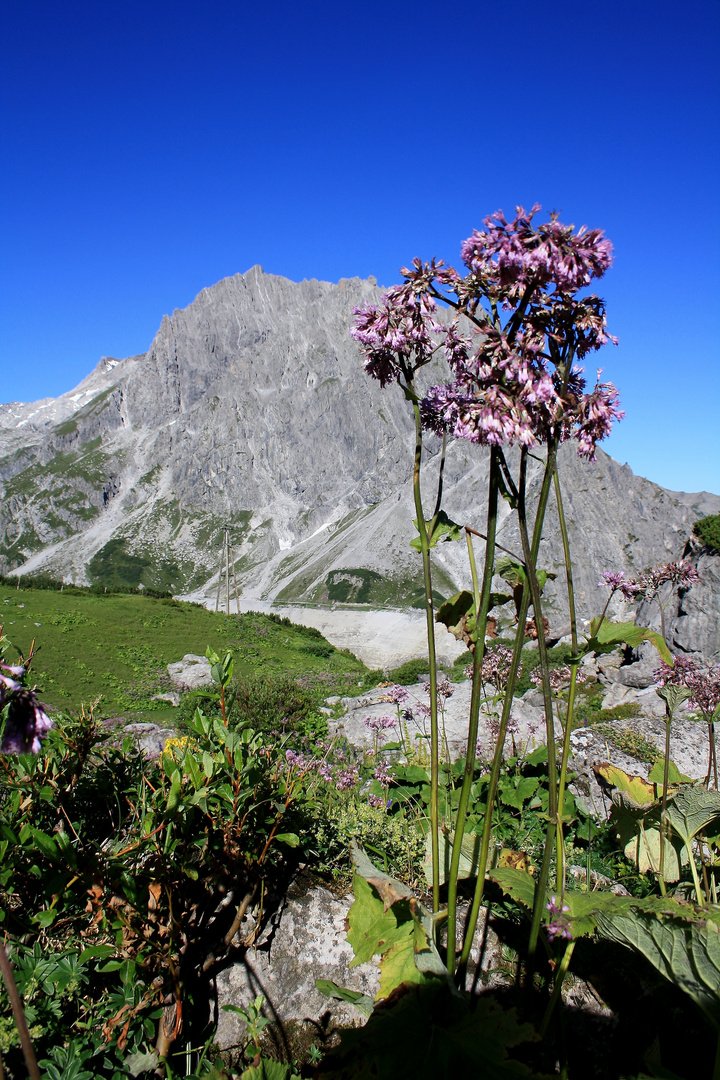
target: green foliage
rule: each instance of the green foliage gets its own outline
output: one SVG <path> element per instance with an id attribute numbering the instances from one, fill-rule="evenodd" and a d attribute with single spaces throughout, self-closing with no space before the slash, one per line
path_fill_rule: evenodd
<path id="1" fill-rule="evenodd" d="M 505 1011 L 492 999 L 482 998 L 473 1010 L 465 1000 L 434 979 L 432 984 L 409 988 L 391 1009 L 377 1010 L 364 1028 L 343 1031 L 339 1048 L 328 1054 L 318 1073 L 320 1080 L 398 1080 L 402 1077 L 412 1077 L 416 1080 L 437 1080 L 441 1077 L 482 1077 L 488 1080 L 515 1080 L 519 1077 L 531 1077 L 531 1071 L 526 1065 L 510 1058 L 510 1051 L 520 1044 L 537 1040 L 532 1025 L 519 1023 L 514 1010 Z"/>
<path id="2" fill-rule="evenodd" d="M 387 675 L 387 680 L 392 683 L 404 686 L 411 685 L 419 681 L 421 675 L 427 675 L 428 671 L 428 662 L 426 658 L 408 661 L 396 668 L 389 671 Z"/>
<path id="3" fill-rule="evenodd" d="M 296 626 L 280 617 L 251 612 L 232 617 L 164 597 L 158 600 L 136 593 L 45 588 L 18 589 L 0 585 L 0 619 L 10 640 L 23 648 L 35 636 L 40 642 L 32 674 L 40 687 L 42 700 L 55 707 L 78 709 L 81 703 L 101 699 L 100 707 L 107 716 L 159 714 L 174 720 L 176 713 L 167 702 L 152 700 L 154 695 L 172 690 L 166 667 L 188 653 L 203 655 L 208 640 L 219 655 L 229 649 L 233 651 L 235 676 L 255 678 L 261 672 L 273 679 L 302 679 L 322 694 L 356 692 L 357 684 L 374 685 L 379 675 L 371 676 L 366 667 L 352 655 L 334 650 L 316 629 Z"/>
<path id="4" fill-rule="evenodd" d="M 632 623 L 614 623 L 606 619 L 601 620 L 598 618 L 591 620 L 590 633 L 587 644 L 587 651 L 594 651 L 600 646 L 623 644 L 636 648 L 640 646 L 645 640 L 649 641 L 654 645 L 663 661 L 669 665 L 673 664 L 672 656 L 661 634 L 647 628 L 637 626 Z"/>
<path id="5" fill-rule="evenodd" d="M 716 553 L 720 554 L 720 515 L 710 515 L 694 523 L 693 528 L 693 532 L 700 540 L 704 544 L 709 547 Z"/>
<path id="6" fill-rule="evenodd" d="M 425 844 L 419 813 L 402 810 L 390 813 L 383 807 L 372 806 L 364 799 L 354 798 L 346 801 L 322 799 L 309 843 L 309 854 L 318 870 L 323 873 L 342 871 L 347 867 L 349 847 L 354 842 L 367 850 L 399 879 L 415 888 L 421 881 L 421 866 Z"/>
<path id="7" fill-rule="evenodd" d="M 461 527 L 449 518 L 443 510 L 436 515 L 433 531 L 428 536 L 428 548 L 434 548 L 441 539 L 445 542 L 461 540 Z M 416 552 L 421 552 L 421 540 L 419 536 L 410 541 L 410 545 Z M 415 529 L 419 531 L 418 521 L 416 518 L 413 522 Z M 424 524 L 427 533 L 431 522 L 427 520 Z"/>
<path id="8" fill-rule="evenodd" d="M 164 1007 L 183 990 L 185 1014 L 190 1018 L 185 1036 L 194 1047 L 203 1042 L 208 1008 L 200 990 L 229 948 L 246 905 L 285 863 L 297 840 L 293 807 L 300 793 L 298 779 L 288 771 L 282 741 L 267 739 L 247 726 L 235 732 L 197 710 L 190 727 L 191 738 L 152 763 L 139 756 L 128 739 L 121 748 L 110 745 L 100 723 L 91 715 L 59 719 L 38 756 L 0 757 L 0 924 L 10 939 L 20 987 L 39 1054 L 47 1057 L 49 1075 L 70 1076 L 59 1051 L 72 1031 L 80 1034 L 80 1051 L 73 1057 L 94 1077 L 116 1077 L 128 1054 L 143 1054 L 146 1041 L 155 1041 Z M 10 1076 L 22 1076 L 19 1053 L 8 1025 L 2 1025 L 3 1055 Z M 3 989 L 0 993 L 0 1016 L 9 1012 Z M 160 1053 L 173 1052 L 171 1038 Z M 195 918 L 200 905 L 205 917 Z"/>
<path id="9" fill-rule="evenodd" d="M 330 603 L 353 603 L 360 604 L 367 603 L 373 583 L 382 581 L 380 575 L 373 571 L 362 568 L 333 570 L 327 575 L 326 584 Z"/>
<path id="10" fill-rule="evenodd" d="M 653 764 L 663 757 L 662 752 L 653 742 L 640 733 L 630 728 L 619 727 L 613 724 L 601 722 L 594 725 L 596 731 L 615 745 L 622 752 L 642 762 Z"/>
<path id="11" fill-rule="evenodd" d="M 290 736 L 289 745 L 295 746 L 298 739 L 308 738 L 313 741 L 327 735 L 327 719 L 317 708 L 328 689 L 325 684 L 309 685 L 307 681 L 284 673 L 264 675 L 260 674 L 240 675 L 227 685 L 226 718 L 231 730 L 249 726 L 264 733 Z M 177 713 L 177 726 L 185 732 L 192 724 L 196 706 L 200 705 L 208 716 L 220 719 L 221 711 L 218 693 L 209 688 L 190 693 L 182 701 Z"/>

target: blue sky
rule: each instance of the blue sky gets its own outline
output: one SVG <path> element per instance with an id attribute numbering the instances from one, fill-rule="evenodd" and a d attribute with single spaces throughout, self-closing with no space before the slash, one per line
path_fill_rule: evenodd
<path id="1" fill-rule="evenodd" d="M 292 279 L 374 275 L 389 286 L 412 256 L 438 256 L 458 265 L 460 243 L 492 210 L 539 202 L 567 222 L 603 227 L 616 247 L 616 265 L 599 284 L 620 347 L 599 353 L 606 376 L 618 385 L 627 417 L 604 447 L 637 472 L 673 489 L 720 491 L 719 213 L 719 6 L 715 0 L 682 4 L 663 0 L 485 3 L 390 2 L 249 4 L 238 0 L 102 0 L 5 0 L 0 18 L 0 103 L 3 131 L 0 182 L 0 400 L 29 400 L 70 390 L 104 355 L 123 356 L 146 351 L 164 313 L 188 304 L 202 288 L 255 264 Z"/>

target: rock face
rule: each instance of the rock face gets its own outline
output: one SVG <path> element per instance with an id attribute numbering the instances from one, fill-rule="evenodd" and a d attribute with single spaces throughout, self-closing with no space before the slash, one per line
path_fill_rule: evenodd
<path id="1" fill-rule="evenodd" d="M 230 526 L 235 572 L 246 608 L 254 602 L 368 605 L 376 608 L 411 607 L 422 594 L 419 558 L 409 547 L 415 515 L 409 484 L 412 467 L 412 417 L 398 386 L 383 388 L 364 374 L 358 348 L 348 335 L 354 308 L 379 297 L 375 281 L 291 282 L 256 268 L 204 290 L 187 308 L 164 319 L 147 353 L 123 360 L 104 359 L 76 390 L 55 400 L 0 406 L 0 572 L 47 573 L 73 581 L 164 586 L 204 601 L 217 590 L 224 526 Z M 680 556 L 696 518 L 720 510 L 719 497 L 667 492 L 599 452 L 596 464 L 582 463 L 568 444 L 560 455 L 569 532 L 576 563 L 575 584 L 579 612 L 585 619 L 598 612 L 597 579 L 604 569 L 634 570 Z M 483 530 L 488 458 L 482 449 L 451 441 L 445 471 L 445 507 L 451 517 Z M 710 561 L 705 591 L 691 591 L 672 619 L 679 649 L 688 646 L 696 633 L 711 647 L 720 604 L 716 562 Z M 551 505 L 540 564 L 561 574 L 546 593 L 551 627 L 565 622 L 560 535 Z M 446 596 L 470 584 L 465 545 L 441 544 L 434 552 L 436 589 Z M 430 437 L 424 481 L 427 505 L 432 503 L 439 444 Z M 512 551 L 520 548 L 515 523 L 503 502 L 499 541 Z M 537 496 L 541 466 L 532 460 L 530 496 Z"/>

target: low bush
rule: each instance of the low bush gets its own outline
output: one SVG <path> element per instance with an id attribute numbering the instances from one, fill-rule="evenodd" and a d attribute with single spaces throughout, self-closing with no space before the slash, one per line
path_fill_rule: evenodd
<path id="1" fill-rule="evenodd" d="M 694 523 L 693 528 L 694 534 L 700 539 L 702 543 L 709 547 L 716 553 L 720 554 L 720 515 L 710 515 Z"/>

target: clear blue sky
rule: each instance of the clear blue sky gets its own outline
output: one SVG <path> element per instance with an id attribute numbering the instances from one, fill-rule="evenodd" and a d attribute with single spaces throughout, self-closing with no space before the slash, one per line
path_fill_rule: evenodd
<path id="1" fill-rule="evenodd" d="M 0 27 L 1 171 L 0 400 L 29 400 L 70 390 L 105 354 L 120 357 L 147 350 L 163 314 L 188 304 L 202 288 L 255 264 L 293 279 L 375 275 L 383 285 L 397 281 L 399 266 L 417 255 L 459 263 L 459 244 L 490 211 L 538 201 L 565 221 L 602 227 L 616 246 L 616 265 L 599 285 L 621 347 L 601 352 L 606 377 L 616 381 L 628 416 L 604 447 L 642 474 L 673 489 L 720 491 L 719 206 L 720 6 L 716 1 L 617 0 L 495 3 L 368 0 L 361 4 L 172 0 L 4 0 Z"/>

